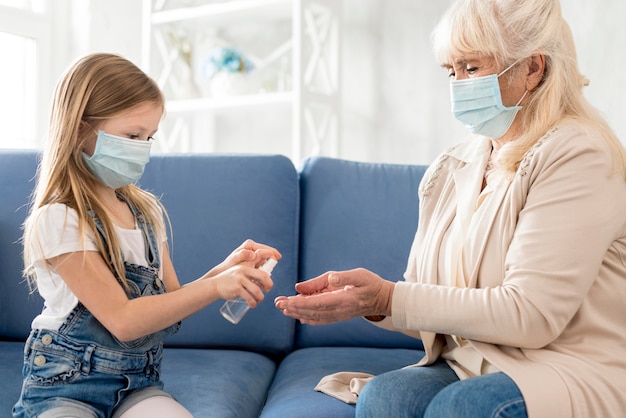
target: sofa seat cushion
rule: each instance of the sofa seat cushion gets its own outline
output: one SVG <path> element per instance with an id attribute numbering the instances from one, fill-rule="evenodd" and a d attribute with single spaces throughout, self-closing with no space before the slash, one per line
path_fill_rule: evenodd
<path id="1" fill-rule="evenodd" d="M 0 369 L 2 377 L 0 379 L 0 411 L 3 411 L 0 416 L 5 416 L 17 401 L 20 395 L 22 379 L 22 368 L 24 356 L 24 342 L 14 342 L 0 341 Z"/>
<path id="2" fill-rule="evenodd" d="M 196 417 L 237 418 L 258 417 L 276 369 L 275 362 L 266 356 L 252 352 L 232 350 L 221 350 L 166 348 L 162 368 L 162 379 L 165 384 L 165 390 L 172 395 Z"/>
<path id="3" fill-rule="evenodd" d="M 276 369 L 274 361 L 263 355 L 245 351 L 166 348 L 162 368 L 162 379 L 165 384 L 165 390 L 172 395 L 196 417 L 242 418 L 251 417 L 258 417 Z M 0 382 L 0 410 L 9 412 L 19 397 L 21 386 L 24 342 L 0 342 L 0 368 L 2 375 Z"/>
<path id="4" fill-rule="evenodd" d="M 425 355 L 421 349 L 396 349 L 353 347 L 311 347 L 297 350 L 286 356 L 280 364 L 268 393 L 268 398 L 260 418 L 281 418 L 288 417 L 327 418 L 354 417 L 356 407 L 314 390 L 315 387 L 324 376 L 342 371 L 361 372 L 377 375 L 418 362 Z"/>

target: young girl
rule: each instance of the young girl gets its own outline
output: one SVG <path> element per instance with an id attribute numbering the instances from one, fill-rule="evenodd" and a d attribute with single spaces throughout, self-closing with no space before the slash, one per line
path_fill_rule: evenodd
<path id="1" fill-rule="evenodd" d="M 241 295 L 253 307 L 273 285 L 268 274 L 257 269 L 268 257 L 281 258 L 278 250 L 248 240 L 235 250 L 220 264 L 192 283 L 181 287 L 169 255 L 163 208 L 155 196 L 134 186 L 149 159 L 151 140 L 164 113 L 164 98 L 155 82 L 129 61 L 113 54 L 92 54 L 76 62 L 62 78 L 56 89 L 51 116 L 49 139 L 41 161 L 31 212 L 25 223 L 24 238 L 25 275 L 45 300 L 44 310 L 32 321 L 32 331 L 26 343 L 22 393 L 13 410 L 14 417 L 144 417 L 148 416 L 191 417 L 190 413 L 165 392 L 159 374 L 164 338 L 178 331 L 181 320 L 199 311 L 218 299 L 232 299 Z"/>

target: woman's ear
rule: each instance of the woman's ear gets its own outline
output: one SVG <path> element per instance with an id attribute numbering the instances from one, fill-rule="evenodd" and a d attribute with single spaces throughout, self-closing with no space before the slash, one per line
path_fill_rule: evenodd
<path id="1" fill-rule="evenodd" d="M 537 88 L 543 79 L 544 74 L 545 70 L 545 56 L 541 54 L 535 54 L 530 57 L 530 62 L 529 62 L 527 78 L 526 83 L 526 88 L 528 91 L 532 91 Z"/>

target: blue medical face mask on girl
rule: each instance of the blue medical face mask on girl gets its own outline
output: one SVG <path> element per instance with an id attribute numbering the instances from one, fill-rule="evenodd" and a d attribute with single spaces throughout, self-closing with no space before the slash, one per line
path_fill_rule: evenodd
<path id="1" fill-rule="evenodd" d="M 149 161 L 151 142 L 147 141 L 128 139 L 108 134 L 100 130 L 97 137 L 95 149 L 91 157 L 83 152 L 83 160 L 92 174 L 102 183 L 111 188 L 116 189 L 134 183 L 140 178 L 144 171 L 145 166 Z"/>
<path id="2" fill-rule="evenodd" d="M 450 80 L 450 86 L 452 110 L 454 117 L 473 133 L 483 135 L 490 138 L 498 138 L 504 135 L 510 127 L 518 111 L 523 107 L 518 105 L 526 95 L 527 90 L 515 106 L 505 107 L 502 102 L 498 78 L 519 61 L 516 62 L 498 74 L 460 80 Z"/>

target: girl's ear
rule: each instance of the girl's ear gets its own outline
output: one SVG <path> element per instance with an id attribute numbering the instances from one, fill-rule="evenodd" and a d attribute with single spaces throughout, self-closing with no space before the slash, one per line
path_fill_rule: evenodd
<path id="1" fill-rule="evenodd" d="M 96 134 L 93 127 L 90 124 L 83 120 L 81 120 L 78 129 L 78 137 L 79 143 L 83 143 L 81 151 L 85 152 L 89 155 L 92 155 L 95 147 L 95 140 Z M 94 139 L 87 139 L 92 137 Z"/>
<path id="2" fill-rule="evenodd" d="M 85 121 L 83 120 L 81 120 L 79 126 L 79 130 L 78 132 L 79 136 L 84 136 L 87 131 L 92 129 L 91 125 Z"/>
<path id="3" fill-rule="evenodd" d="M 543 79 L 544 74 L 545 70 L 545 56 L 541 54 L 535 54 L 530 57 L 530 62 L 529 62 L 527 78 L 526 83 L 526 88 L 528 91 L 532 91 L 537 88 Z"/>

